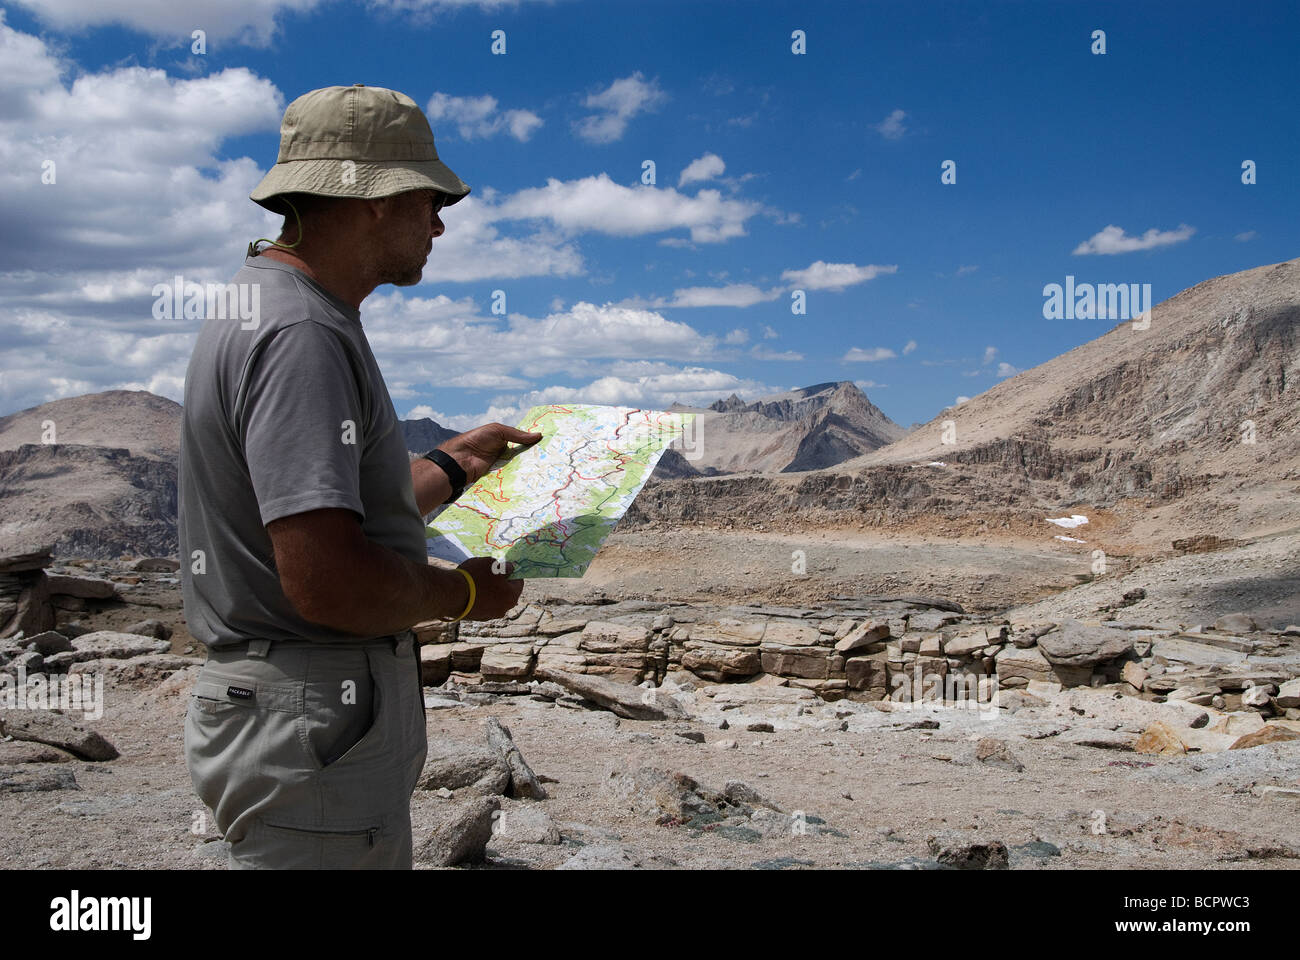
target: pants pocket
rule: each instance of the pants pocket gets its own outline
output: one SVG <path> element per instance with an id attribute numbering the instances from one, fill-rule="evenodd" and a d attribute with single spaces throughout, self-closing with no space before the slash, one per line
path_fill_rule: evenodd
<path id="1" fill-rule="evenodd" d="M 302 734 L 308 758 L 318 772 L 355 763 L 361 758 L 372 753 L 383 740 L 383 715 L 387 708 L 381 684 L 374 674 L 368 654 L 364 651 L 356 651 L 342 659 L 337 652 L 312 657 L 304 692 L 305 708 L 301 718 Z"/>
<path id="2" fill-rule="evenodd" d="M 336 827 L 305 826 L 276 822 L 271 819 L 259 819 L 253 829 L 249 843 L 241 845 L 237 854 L 232 849 L 232 862 L 241 868 L 306 869 L 363 869 L 385 867 L 391 857 L 390 844 L 380 822 L 364 823 L 360 826 Z"/>

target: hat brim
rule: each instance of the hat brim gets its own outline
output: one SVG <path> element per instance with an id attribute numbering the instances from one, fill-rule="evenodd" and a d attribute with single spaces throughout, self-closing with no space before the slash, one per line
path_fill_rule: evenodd
<path id="1" fill-rule="evenodd" d="M 439 160 L 413 161 L 348 161 L 337 159 L 313 159 L 281 162 L 274 165 L 250 195 L 250 199 L 277 214 L 287 212 L 274 200 L 277 196 L 289 193 L 303 193 L 336 197 L 375 199 L 413 190 L 434 189 L 446 195 L 444 206 L 453 205 L 470 193 L 470 188 L 448 167 Z"/>

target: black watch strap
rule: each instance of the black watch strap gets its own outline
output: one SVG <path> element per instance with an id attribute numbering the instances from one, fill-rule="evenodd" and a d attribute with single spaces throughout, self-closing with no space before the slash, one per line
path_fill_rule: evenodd
<path id="1" fill-rule="evenodd" d="M 452 494 L 446 503 L 454 502 L 463 492 L 467 484 L 467 475 L 461 466 L 448 454 L 443 451 L 436 449 L 426 453 L 424 457 L 439 466 L 446 474 L 451 482 Z"/>

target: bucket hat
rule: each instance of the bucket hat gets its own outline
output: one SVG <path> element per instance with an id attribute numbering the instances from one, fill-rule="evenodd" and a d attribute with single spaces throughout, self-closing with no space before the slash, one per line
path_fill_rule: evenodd
<path id="1" fill-rule="evenodd" d="M 356 84 L 315 89 L 295 99 L 284 112 L 278 160 L 250 195 L 250 199 L 278 214 L 287 212 L 277 199 L 282 194 L 303 193 L 337 197 L 373 199 L 417 189 L 434 189 L 446 194 L 445 207 L 457 202 L 470 192 L 470 188 L 439 159 L 429 121 L 414 101 L 403 93 L 385 88 Z"/>

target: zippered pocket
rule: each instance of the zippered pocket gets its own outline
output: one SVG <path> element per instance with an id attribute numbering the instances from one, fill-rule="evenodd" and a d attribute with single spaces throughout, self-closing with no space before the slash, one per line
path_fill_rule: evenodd
<path id="1" fill-rule="evenodd" d="M 368 827 L 357 829 L 336 830 L 325 828 L 294 826 L 263 821 L 263 826 L 275 829 L 288 831 L 321 838 L 366 837 L 368 847 L 373 848 L 375 844 L 375 835 L 382 829 L 377 826 Z"/>

